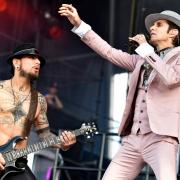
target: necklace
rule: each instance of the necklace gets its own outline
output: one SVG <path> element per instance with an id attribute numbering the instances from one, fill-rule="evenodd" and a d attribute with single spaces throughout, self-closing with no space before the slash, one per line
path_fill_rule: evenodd
<path id="1" fill-rule="evenodd" d="M 30 90 L 28 95 L 26 96 L 25 97 L 25 98 L 20 101 L 17 100 L 17 102 L 16 102 L 16 98 L 12 83 L 12 78 L 11 81 L 11 86 L 12 92 L 14 99 L 14 103 L 15 107 L 12 111 L 13 117 L 14 115 L 14 120 L 15 122 L 19 120 L 20 119 L 22 119 L 20 118 L 26 115 L 26 114 L 22 107 L 22 105 L 27 99 L 30 95 L 31 94 L 31 90 Z"/>

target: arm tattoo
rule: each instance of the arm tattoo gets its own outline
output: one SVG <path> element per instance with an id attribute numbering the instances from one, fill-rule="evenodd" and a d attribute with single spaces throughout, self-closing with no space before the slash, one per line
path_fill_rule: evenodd
<path id="1" fill-rule="evenodd" d="M 40 94 L 38 97 L 38 102 L 39 102 L 41 107 L 41 111 L 46 113 L 47 109 L 47 105 L 46 100 L 44 96 Z"/>
<path id="2" fill-rule="evenodd" d="M 40 94 L 38 97 L 38 100 L 40 104 L 40 109 L 41 123 L 47 122 L 47 114 L 46 116 L 47 109 L 47 105 L 46 100 L 44 96 Z"/>
<path id="3" fill-rule="evenodd" d="M 41 129 L 40 129 L 36 131 L 39 136 L 40 139 L 43 139 L 49 137 L 55 137 L 55 134 L 51 133 L 49 127 Z"/>
<path id="4" fill-rule="evenodd" d="M 49 125 L 47 118 L 46 112 L 47 110 L 47 104 L 44 96 L 40 94 L 38 94 L 38 102 L 39 110 L 38 115 L 35 121 L 34 122 L 34 127 L 35 125 L 36 129 L 40 129 L 47 128 Z"/>

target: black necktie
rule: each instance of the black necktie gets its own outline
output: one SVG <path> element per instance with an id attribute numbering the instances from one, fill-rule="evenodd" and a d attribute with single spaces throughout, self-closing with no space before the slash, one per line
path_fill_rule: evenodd
<path id="1" fill-rule="evenodd" d="M 143 67 L 145 71 L 144 70 L 143 81 L 143 86 L 145 86 L 147 82 L 151 72 L 153 68 L 149 65 L 151 64 L 145 63 L 144 62 Z"/>

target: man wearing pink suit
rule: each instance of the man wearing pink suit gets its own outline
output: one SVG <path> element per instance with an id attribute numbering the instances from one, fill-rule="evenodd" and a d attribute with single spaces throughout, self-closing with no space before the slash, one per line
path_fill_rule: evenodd
<path id="1" fill-rule="evenodd" d="M 132 55 L 112 47 L 92 30 L 90 26 L 81 20 L 75 8 L 72 5 L 64 4 L 59 9 L 59 14 L 62 16 L 66 16 L 70 22 L 74 25 L 73 32 L 80 36 L 82 41 L 103 57 L 111 62 L 132 72 L 129 87 L 126 106 L 121 124 L 119 128 L 119 133 L 123 138 L 123 145 L 112 160 L 103 177 L 103 180 L 133 180 L 138 175 L 142 168 L 146 163 L 150 165 L 154 172 L 158 180 L 176 180 L 176 167 L 178 143 L 180 139 L 180 46 L 180 15 L 175 12 L 166 10 L 160 13 L 152 14 L 148 15 L 145 20 L 145 25 L 150 35 L 150 42 L 153 46 L 153 47 L 147 42 L 145 37 L 142 33 L 128 39 L 137 42 L 139 45 L 136 50 L 137 54 Z"/>

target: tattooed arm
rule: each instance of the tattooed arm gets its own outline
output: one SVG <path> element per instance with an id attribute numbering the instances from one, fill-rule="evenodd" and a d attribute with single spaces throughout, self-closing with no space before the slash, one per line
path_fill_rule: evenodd
<path id="1" fill-rule="evenodd" d="M 41 140 L 47 137 L 53 137 L 55 136 L 51 131 L 50 133 L 49 125 L 46 113 L 47 111 L 47 103 L 45 97 L 41 94 L 39 94 L 38 97 L 38 114 L 34 124 L 36 128 L 38 134 Z M 56 147 L 61 148 L 63 150 L 68 150 L 70 146 L 76 142 L 76 140 L 75 136 L 72 132 L 68 131 L 64 131 L 60 136 L 61 144 L 58 144 L 53 147 Z"/>

